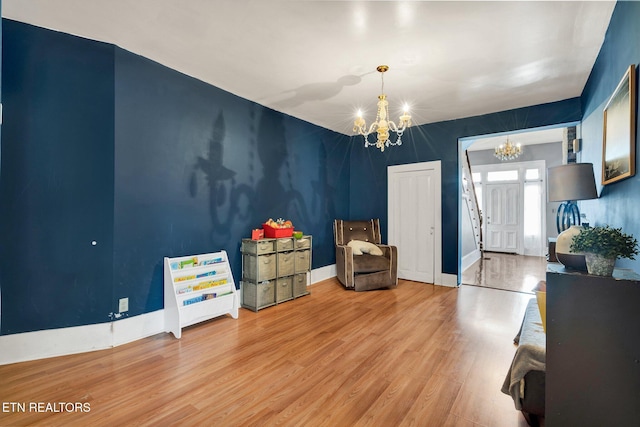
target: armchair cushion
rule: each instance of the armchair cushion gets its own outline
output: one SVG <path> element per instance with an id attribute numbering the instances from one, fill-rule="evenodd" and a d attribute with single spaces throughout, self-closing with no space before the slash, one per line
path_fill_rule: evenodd
<path id="1" fill-rule="evenodd" d="M 354 273 L 370 273 L 384 271 L 390 271 L 390 261 L 387 257 L 373 255 L 369 254 L 365 254 L 353 258 L 353 267 Z"/>
<path id="2" fill-rule="evenodd" d="M 358 255 L 367 254 L 377 256 L 382 256 L 383 254 L 382 250 L 376 245 L 370 242 L 363 241 L 357 240 L 351 240 L 347 245 L 353 249 L 353 255 Z"/>

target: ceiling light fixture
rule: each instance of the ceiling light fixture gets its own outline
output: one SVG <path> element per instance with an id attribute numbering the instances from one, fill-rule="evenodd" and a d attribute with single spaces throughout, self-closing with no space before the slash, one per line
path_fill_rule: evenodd
<path id="1" fill-rule="evenodd" d="M 408 113 L 408 108 L 405 104 L 403 113 L 399 118 L 399 125 L 397 126 L 393 121 L 389 120 L 388 102 L 384 93 L 384 73 L 390 68 L 386 65 L 381 65 L 377 67 L 377 71 L 381 73 L 381 79 L 382 83 L 381 94 L 378 96 L 376 120 L 371 125 L 367 131 L 366 124 L 361 111 L 358 111 L 358 115 L 354 123 L 353 131 L 364 136 L 365 143 L 364 147 L 374 146 L 384 152 L 385 147 L 393 146 L 402 144 L 401 137 L 403 133 L 411 124 L 411 117 Z M 375 131 L 377 134 L 377 140 L 375 143 L 369 142 L 368 135 Z M 397 136 L 395 143 L 389 139 L 390 131 L 396 132 Z"/>
<path id="2" fill-rule="evenodd" d="M 502 161 L 511 160 L 515 159 L 522 154 L 522 147 L 520 143 L 514 145 L 510 142 L 508 136 L 505 144 L 502 144 L 495 148 L 494 156 Z"/>

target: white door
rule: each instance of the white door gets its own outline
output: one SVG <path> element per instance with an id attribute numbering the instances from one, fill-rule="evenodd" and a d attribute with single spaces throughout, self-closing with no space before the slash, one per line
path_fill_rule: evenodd
<path id="1" fill-rule="evenodd" d="M 440 197 L 436 187 L 440 185 L 440 170 L 434 168 L 434 161 L 412 165 L 389 167 L 388 183 L 389 187 L 389 244 L 397 246 L 398 250 L 398 278 L 429 283 L 435 283 L 435 268 L 436 260 L 440 262 L 439 252 L 435 247 L 440 225 L 436 221 L 437 213 L 435 208 L 441 204 L 436 202 L 436 197 Z"/>
<path id="2" fill-rule="evenodd" d="M 489 251 L 498 252 L 519 253 L 520 216 L 519 207 L 521 205 L 520 196 L 520 186 L 517 182 L 510 184 L 485 184 L 485 190 L 486 204 L 485 208 L 486 212 L 486 221 L 485 250 Z"/>

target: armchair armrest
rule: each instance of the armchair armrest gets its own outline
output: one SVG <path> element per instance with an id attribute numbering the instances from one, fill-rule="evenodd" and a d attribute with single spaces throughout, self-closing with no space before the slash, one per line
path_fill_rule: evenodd
<path id="1" fill-rule="evenodd" d="M 397 247 L 392 245 L 387 245 L 379 244 L 378 247 L 380 247 L 383 252 L 383 256 L 387 257 L 390 261 L 390 272 L 392 281 L 394 284 L 394 286 L 397 286 L 398 280 L 397 272 L 398 268 L 397 257 Z"/>
<path id="2" fill-rule="evenodd" d="M 353 249 L 346 245 L 336 245 L 336 266 L 337 276 L 339 280 L 344 286 L 349 288 L 354 287 L 353 251 Z"/>

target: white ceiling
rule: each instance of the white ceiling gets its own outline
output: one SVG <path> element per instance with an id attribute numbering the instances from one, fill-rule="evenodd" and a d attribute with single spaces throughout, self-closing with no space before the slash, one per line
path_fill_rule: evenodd
<path id="1" fill-rule="evenodd" d="M 392 116 L 396 116 L 404 102 L 410 104 L 414 125 L 483 114 L 580 96 L 603 40 L 615 2 L 609 1 L 494 1 L 409 1 L 203 0 L 2 0 L 2 16 L 7 18 L 114 44 L 240 96 L 323 127 L 351 135 L 355 110 L 362 108 L 368 121 L 374 119 L 376 98 L 380 91 L 380 77 L 374 68 L 382 63 L 391 66 L 385 77 L 385 88 Z"/>

